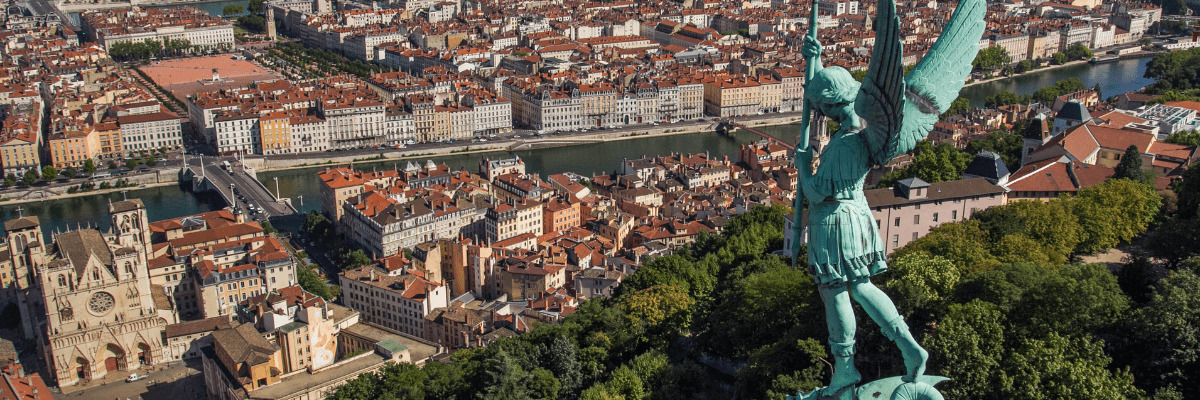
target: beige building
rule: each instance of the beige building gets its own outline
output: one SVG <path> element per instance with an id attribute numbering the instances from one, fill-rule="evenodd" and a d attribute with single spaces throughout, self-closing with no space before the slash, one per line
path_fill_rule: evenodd
<path id="1" fill-rule="evenodd" d="M 927 234 L 929 230 L 943 223 L 963 220 L 969 218 L 977 211 L 1005 204 L 1007 200 L 1005 189 L 980 178 L 933 183 L 927 183 L 917 177 L 899 181 L 894 188 L 866 190 L 864 194 L 879 227 L 879 233 L 889 253 Z"/>
<path id="2" fill-rule="evenodd" d="M 443 285 L 431 282 L 417 275 L 406 273 L 402 270 L 392 271 L 372 265 L 342 272 L 340 281 L 345 305 L 361 313 L 364 321 L 376 324 L 388 329 L 415 337 L 422 337 L 425 333 L 426 316 L 434 310 L 448 306 L 448 289 Z"/>
<path id="3" fill-rule="evenodd" d="M 520 201 L 513 201 L 508 204 L 500 204 L 488 209 L 486 213 L 485 223 L 486 237 L 489 242 L 500 242 L 520 235 L 529 234 L 539 236 L 543 234 L 543 205 L 540 201 L 524 199 Z"/>

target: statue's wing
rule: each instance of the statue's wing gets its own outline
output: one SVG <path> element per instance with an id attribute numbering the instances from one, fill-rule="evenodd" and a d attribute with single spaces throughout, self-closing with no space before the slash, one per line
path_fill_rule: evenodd
<path id="1" fill-rule="evenodd" d="M 873 163 L 880 165 L 885 164 L 893 158 L 909 151 L 930 132 L 942 113 L 946 111 L 958 96 L 972 68 L 972 62 L 979 51 L 978 44 L 986 25 L 983 19 L 986 11 L 986 0 L 962 0 L 941 35 L 924 57 L 908 75 L 901 87 L 902 98 L 898 114 L 882 123 L 862 115 L 885 112 L 890 116 L 895 108 L 870 104 L 863 107 L 859 106 L 870 90 L 865 80 L 860 98 L 856 105 L 856 110 L 867 124 L 866 136 Z M 898 22 L 894 15 L 894 3 L 888 0 L 886 5 L 880 4 L 879 26 L 883 27 L 884 13 L 890 15 L 890 20 Z M 882 28 L 877 28 L 877 50 L 881 38 L 885 35 Z M 903 57 L 898 50 L 895 57 Z M 873 60 L 872 69 L 878 61 Z M 873 76 L 869 71 L 867 80 Z M 883 97 L 889 100 L 893 97 Z"/>
<path id="2" fill-rule="evenodd" d="M 875 25 L 875 41 L 871 56 L 871 62 L 855 102 L 855 111 L 864 123 L 863 134 L 871 162 L 877 164 L 885 164 L 890 145 L 893 140 L 892 136 L 899 131 L 903 117 L 902 110 L 905 101 L 903 96 L 905 89 L 903 63 L 903 46 L 899 28 L 900 24 L 894 0 L 880 0 Z"/>

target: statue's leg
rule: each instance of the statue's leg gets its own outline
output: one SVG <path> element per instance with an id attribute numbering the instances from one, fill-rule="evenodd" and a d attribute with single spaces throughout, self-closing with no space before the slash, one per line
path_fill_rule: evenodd
<path id="1" fill-rule="evenodd" d="M 866 278 L 862 278 L 852 283 L 851 287 L 854 297 L 864 310 L 881 328 L 886 337 L 896 343 L 902 353 L 907 373 L 903 379 L 907 382 L 911 382 L 924 373 L 928 353 L 918 344 L 912 336 L 909 328 L 897 311 L 894 304 L 889 297 Z"/>
<path id="2" fill-rule="evenodd" d="M 854 336 L 856 329 L 856 324 L 849 293 L 846 285 L 841 284 L 829 286 L 823 285 L 818 288 L 824 303 L 829 336 L 829 342 L 834 359 L 834 372 L 827 390 L 831 394 L 845 387 L 855 385 L 861 380 L 861 376 L 854 365 L 855 343 Z"/>

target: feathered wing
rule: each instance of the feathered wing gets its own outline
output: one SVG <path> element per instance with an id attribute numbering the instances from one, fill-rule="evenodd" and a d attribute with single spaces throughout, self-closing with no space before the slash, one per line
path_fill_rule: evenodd
<path id="1" fill-rule="evenodd" d="M 867 74 L 863 80 L 860 91 L 855 101 L 855 111 L 865 124 L 863 131 L 868 152 L 872 163 L 881 164 L 879 156 L 886 152 L 892 135 L 900 129 L 902 119 L 903 95 L 905 88 L 903 65 L 903 44 L 900 36 L 899 21 L 894 0 L 880 0 L 875 25 L 875 41 Z"/>
<path id="2" fill-rule="evenodd" d="M 958 96 L 972 68 L 972 62 L 979 51 L 978 44 L 986 25 L 984 18 L 986 7 L 986 0 L 961 0 L 954 14 L 938 39 L 925 56 L 899 85 L 891 83 L 904 72 L 899 60 L 903 58 L 899 35 L 899 21 L 895 14 L 895 6 L 893 0 L 883 0 L 880 5 L 876 44 L 871 65 L 856 104 L 856 111 L 867 125 L 863 131 L 872 163 L 879 165 L 885 164 L 897 156 L 908 152 L 932 130 L 933 126 Z M 880 41 L 889 38 L 886 53 L 880 55 Z M 884 34 L 885 15 L 890 31 Z M 883 74 L 896 77 L 876 77 Z"/>

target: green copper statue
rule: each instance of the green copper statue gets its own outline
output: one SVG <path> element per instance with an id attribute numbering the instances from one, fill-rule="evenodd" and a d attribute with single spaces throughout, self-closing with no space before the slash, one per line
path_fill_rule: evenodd
<path id="1" fill-rule="evenodd" d="M 884 165 L 897 156 L 906 153 L 927 136 L 940 114 L 948 109 L 964 85 L 985 26 L 985 0 L 962 0 L 938 40 L 906 78 L 904 74 L 902 38 L 894 0 L 880 0 L 875 30 L 876 40 L 867 74 L 861 85 L 841 67 L 822 68 L 820 57 L 822 48 L 815 34 L 815 6 L 802 52 L 808 61 L 805 107 L 837 122 L 839 127 L 824 147 L 814 173 L 813 151 L 808 144 L 808 112 L 805 116 L 795 159 L 802 196 L 797 196 L 795 221 L 802 221 L 802 198 L 808 201 L 808 265 L 820 289 L 825 306 L 831 351 L 835 360 L 833 378 L 828 386 L 796 398 L 804 399 L 840 399 L 889 397 L 895 400 L 942 399 L 932 385 L 946 378 L 923 376 L 928 353 L 917 343 L 890 298 L 870 281 L 870 277 L 887 271 L 886 252 L 873 216 L 863 194 L 864 180 L 872 165 Z M 854 365 L 856 323 L 850 299 L 856 301 L 902 353 L 907 374 L 870 383 L 854 390 L 862 378 Z M 796 224 L 794 243 L 800 243 L 800 223 Z"/>

